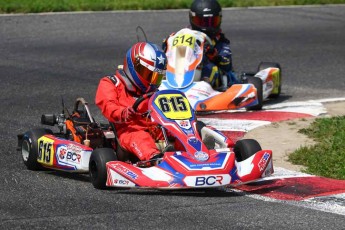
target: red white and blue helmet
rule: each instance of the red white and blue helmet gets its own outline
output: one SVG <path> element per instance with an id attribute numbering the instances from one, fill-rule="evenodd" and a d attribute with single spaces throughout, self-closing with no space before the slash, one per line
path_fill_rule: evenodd
<path id="1" fill-rule="evenodd" d="M 143 94 L 154 91 L 160 86 L 162 80 L 165 75 L 167 64 L 167 59 L 165 53 L 155 44 L 144 42 L 140 42 L 133 45 L 127 52 L 124 62 L 123 68 L 127 76 L 130 80 L 136 87 L 138 91 L 138 94 Z"/>

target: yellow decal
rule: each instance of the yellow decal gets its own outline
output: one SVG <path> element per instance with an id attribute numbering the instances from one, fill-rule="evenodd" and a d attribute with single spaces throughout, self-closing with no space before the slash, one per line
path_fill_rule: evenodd
<path id="1" fill-rule="evenodd" d="M 183 34 L 185 35 L 176 36 L 173 41 L 173 47 L 182 46 L 188 46 L 192 49 L 194 49 L 195 44 L 196 40 L 194 36 L 190 34 Z"/>
<path id="2" fill-rule="evenodd" d="M 156 98 L 154 102 L 157 107 L 159 108 L 166 118 L 174 120 L 184 120 L 189 119 L 192 117 L 192 113 L 190 105 L 187 99 L 179 94 L 163 94 L 165 95 L 160 95 Z"/>
<path id="3" fill-rule="evenodd" d="M 272 91 L 273 94 L 277 94 L 279 92 L 280 78 L 280 71 L 277 67 L 277 69 L 272 71 L 271 76 L 272 74 L 272 79 L 274 83 L 274 89 Z"/>
<path id="4" fill-rule="evenodd" d="M 53 164 L 54 150 L 53 145 L 54 141 L 52 139 L 42 136 L 44 137 L 39 138 L 38 141 L 38 156 L 37 161 L 43 164 L 52 166 Z"/>

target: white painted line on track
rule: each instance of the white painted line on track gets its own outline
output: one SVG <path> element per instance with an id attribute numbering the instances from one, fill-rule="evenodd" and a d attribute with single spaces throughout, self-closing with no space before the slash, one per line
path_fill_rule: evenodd
<path id="1" fill-rule="evenodd" d="M 266 111 L 276 111 L 291 112 L 308 114 L 314 116 L 318 116 L 322 114 L 326 114 L 327 112 L 326 108 L 325 108 L 321 102 L 313 101 L 303 101 L 301 102 L 287 102 L 275 104 L 273 105 L 265 106 L 262 108 Z"/>
<path id="2" fill-rule="evenodd" d="M 319 211 L 332 213 L 336 214 L 343 215 L 345 216 L 345 193 L 332 196 L 318 197 L 313 198 L 300 201 L 282 200 L 275 199 L 270 197 L 253 194 L 240 190 L 229 188 L 225 190 L 228 192 L 242 193 L 244 193 L 249 197 L 259 200 L 270 202 L 281 203 L 295 206 L 307 208 L 312 209 Z"/>
<path id="3" fill-rule="evenodd" d="M 300 172 L 292 171 L 284 168 L 278 167 L 274 167 L 274 171 L 273 175 L 260 179 L 263 181 L 271 180 L 276 179 L 292 178 L 301 177 L 314 177 L 314 175 L 312 175 Z"/>
<path id="4" fill-rule="evenodd" d="M 321 99 L 315 100 L 311 100 L 309 101 L 314 101 L 323 103 L 332 102 L 340 102 L 345 101 L 345 97 L 341 97 L 343 98 L 331 98 Z"/>
<path id="5" fill-rule="evenodd" d="M 271 122 L 270 121 L 250 120 L 246 120 L 240 119 L 242 120 L 231 119 L 227 119 L 207 118 L 199 118 L 197 119 L 204 122 L 204 123 L 213 127 L 220 131 L 236 131 L 247 132 L 251 130 L 261 126 L 270 124 Z"/>

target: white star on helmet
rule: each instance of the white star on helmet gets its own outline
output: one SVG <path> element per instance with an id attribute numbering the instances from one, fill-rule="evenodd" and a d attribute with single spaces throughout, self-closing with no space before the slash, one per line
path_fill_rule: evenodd
<path id="1" fill-rule="evenodd" d="M 158 57 L 156 58 L 159 60 L 159 64 L 164 64 L 164 60 L 166 59 L 162 56 L 162 54 Z"/>

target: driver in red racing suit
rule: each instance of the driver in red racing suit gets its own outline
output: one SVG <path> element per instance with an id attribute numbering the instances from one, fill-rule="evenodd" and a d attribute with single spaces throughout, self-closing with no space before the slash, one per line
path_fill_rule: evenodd
<path id="1" fill-rule="evenodd" d="M 160 157 L 161 153 L 155 143 L 155 140 L 149 132 L 152 122 L 141 116 L 141 114 L 147 111 L 148 105 L 148 99 L 141 103 L 135 112 L 132 107 L 138 97 L 144 94 L 157 90 L 160 85 L 166 69 L 167 61 L 165 53 L 155 44 L 143 42 L 140 42 L 135 44 L 128 50 L 124 59 L 123 68 L 118 68 L 114 76 L 108 76 L 104 77 L 100 80 L 96 94 L 95 102 L 107 119 L 114 124 L 121 147 L 134 154 L 142 161 L 152 160 Z"/>

